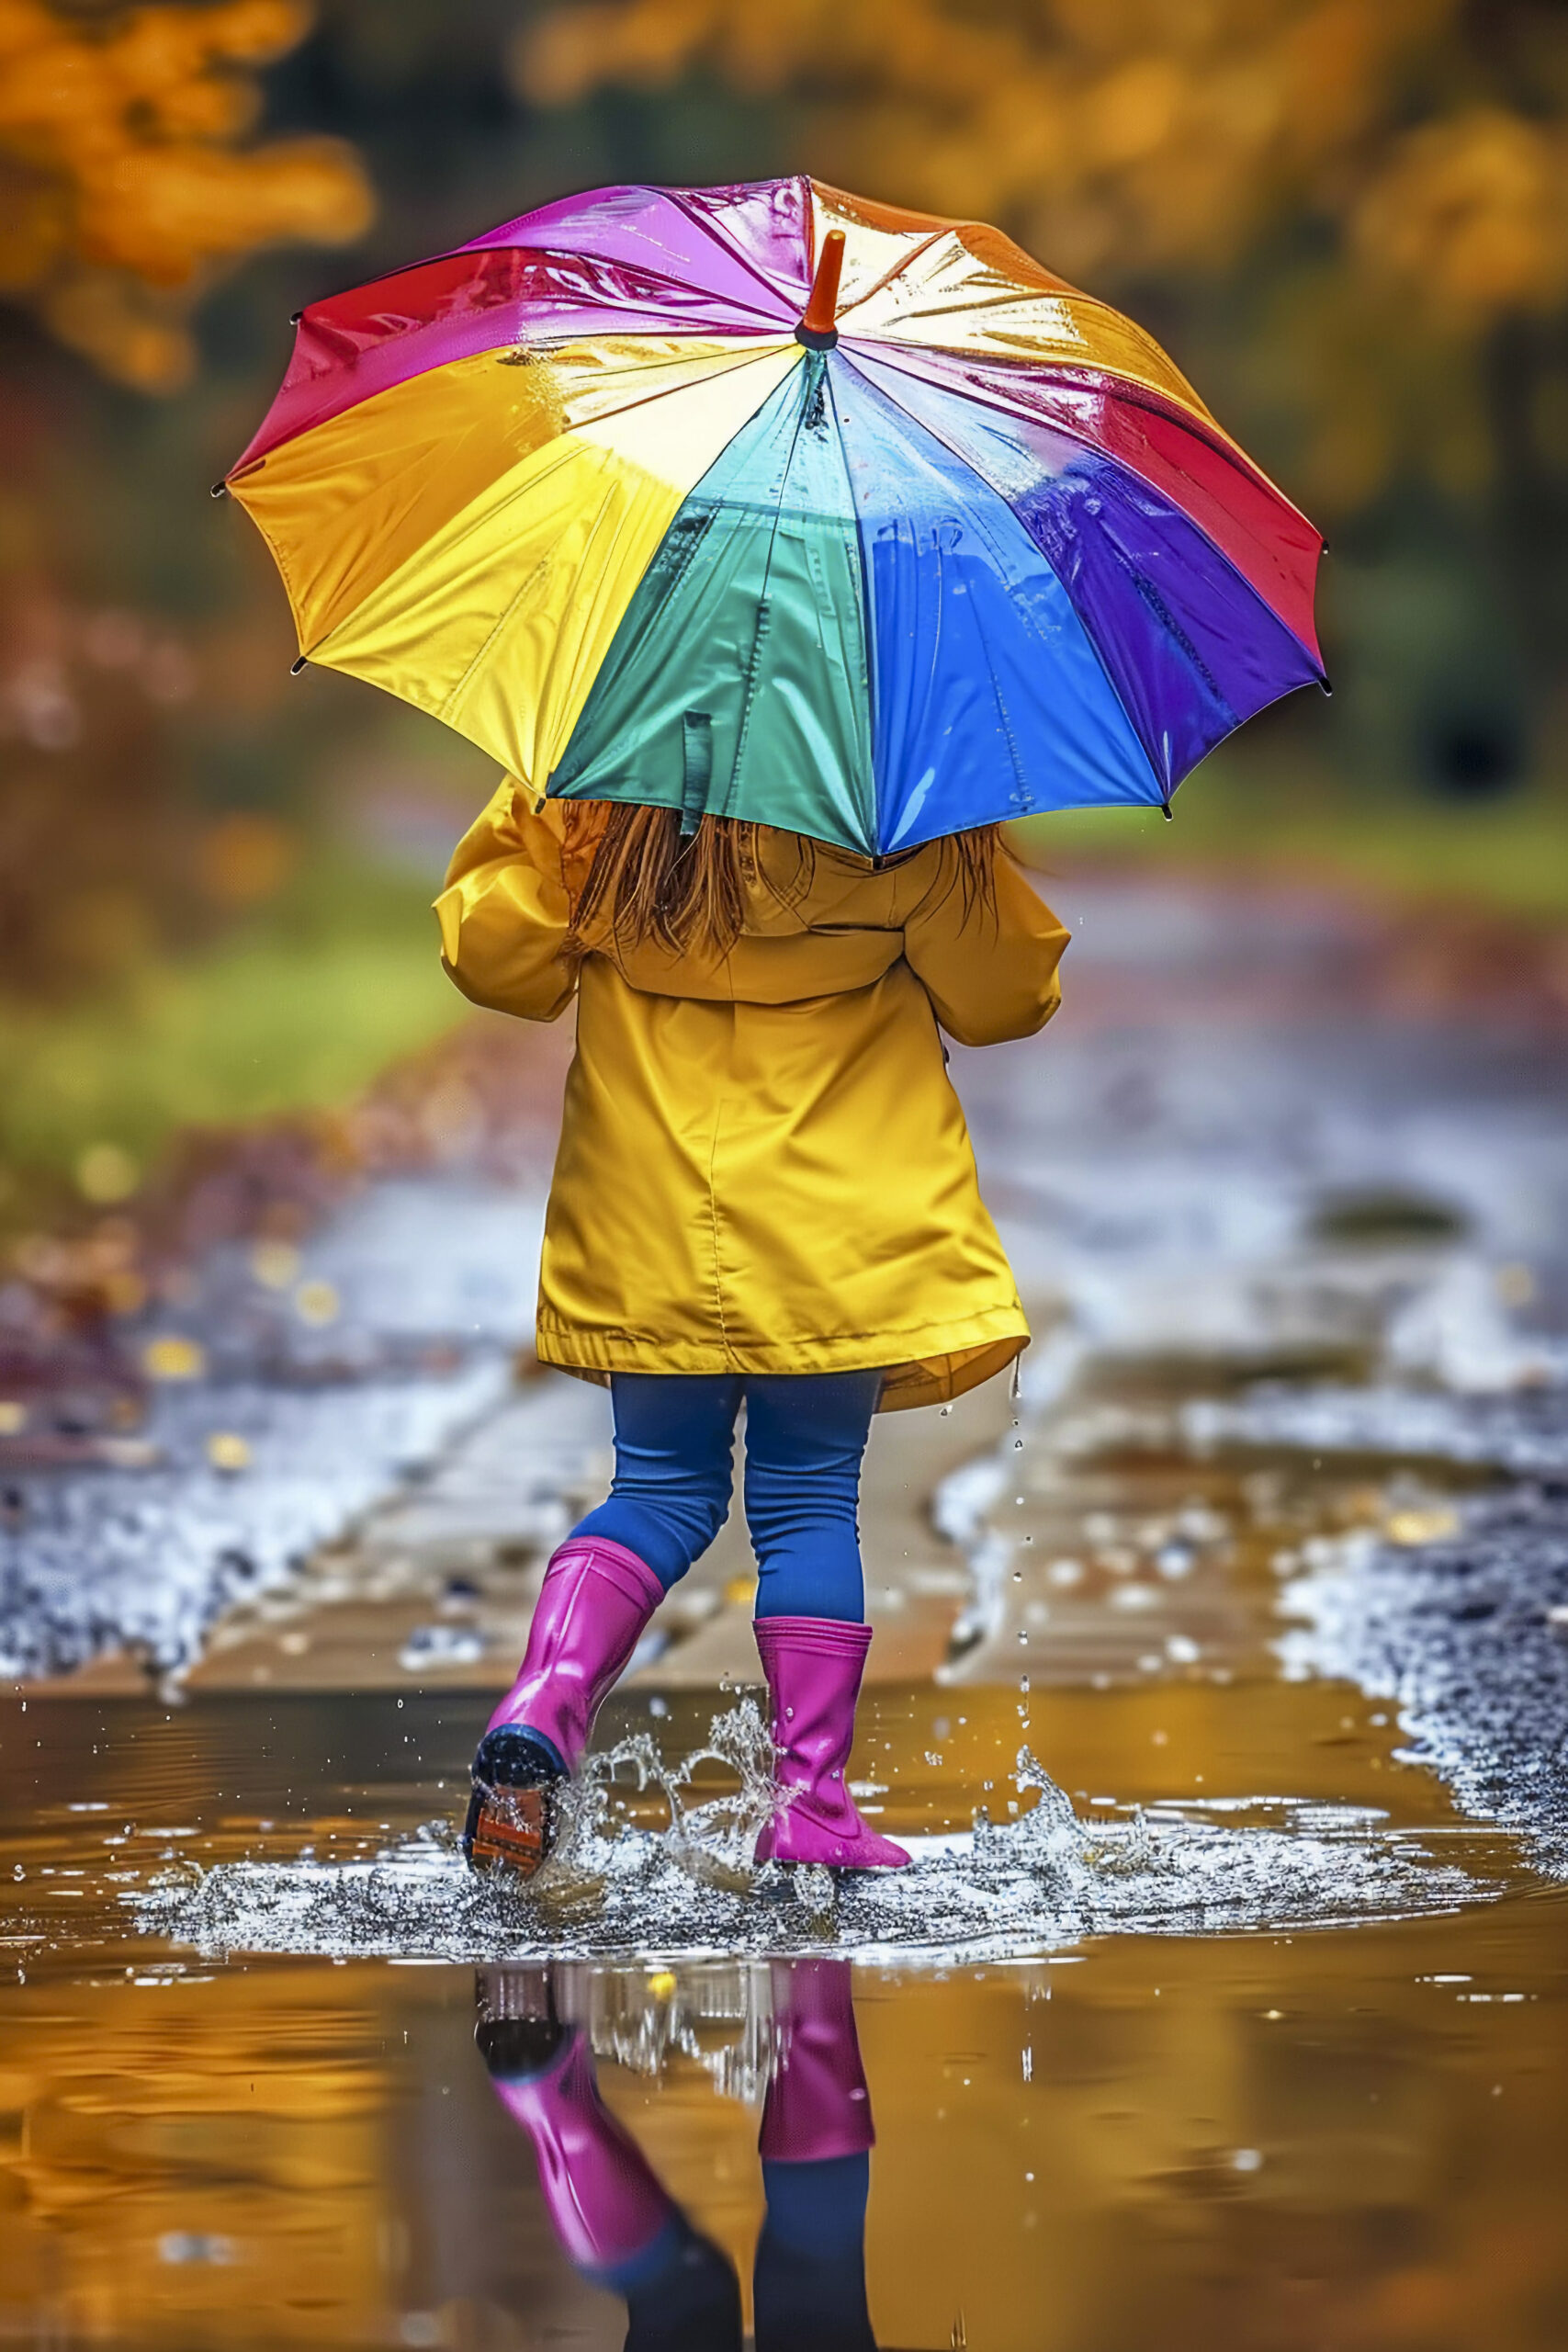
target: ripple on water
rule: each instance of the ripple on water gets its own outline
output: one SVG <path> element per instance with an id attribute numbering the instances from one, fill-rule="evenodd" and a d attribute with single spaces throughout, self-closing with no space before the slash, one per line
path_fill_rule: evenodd
<path id="1" fill-rule="evenodd" d="M 1433 1856 L 1419 1837 L 1393 1831 L 1364 1811 L 1281 1808 L 1287 1826 L 1263 1828 L 1173 1812 L 1087 1823 L 1025 1748 L 1018 1755 L 1016 1787 L 1036 1800 L 1015 1824 L 977 1823 L 970 1836 L 915 1840 L 908 1871 L 835 1877 L 825 1870 L 752 1869 L 746 1859 L 772 1804 L 767 1733 L 751 1701 L 715 1719 L 708 1747 L 670 1769 L 644 1735 L 597 1758 L 573 1789 L 558 1853 L 533 1882 L 468 1871 L 446 1824 L 433 1825 L 363 1860 L 226 1861 L 205 1871 L 191 1862 L 124 1896 L 141 1930 L 207 1954 L 245 1951 L 348 1956 L 420 1956 L 474 1962 L 557 1958 L 757 1957 L 819 1951 L 926 1962 L 1015 1956 L 1112 1932 L 1185 1934 L 1329 1926 L 1430 1913 L 1495 1896 L 1501 1883 Z M 671 1818 L 658 1831 L 611 1823 L 610 1786 L 620 1772 L 662 1792 Z M 717 1758 L 739 1778 L 739 1792 L 697 1805 L 685 1801 L 694 1766 Z"/>

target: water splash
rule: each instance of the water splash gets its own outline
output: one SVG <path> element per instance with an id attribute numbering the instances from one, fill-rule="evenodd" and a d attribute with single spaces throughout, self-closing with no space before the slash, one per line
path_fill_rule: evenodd
<path id="1" fill-rule="evenodd" d="M 195 1877 L 191 1868 L 124 1894 L 140 1929 L 207 1954 L 237 1951 L 412 1956 L 494 1962 L 570 1958 L 765 1957 L 819 1951 L 928 1962 L 1020 1955 L 1111 1932 L 1205 1933 L 1338 1924 L 1450 1909 L 1501 1891 L 1485 1869 L 1436 1859 L 1422 1840 L 1361 1811 L 1341 1816 L 1271 1800 L 1269 1826 L 1243 1826 L 1181 1809 L 1087 1823 L 1026 1748 L 1015 1768 L 1021 1818 L 1000 1826 L 979 1816 L 972 1836 L 910 1840 L 916 1860 L 904 1872 L 842 1873 L 750 1863 L 756 1831 L 772 1808 L 771 1747 L 753 1702 L 716 1718 L 705 1747 L 670 1767 L 647 1734 L 621 1744 L 572 1786 L 558 1848 L 534 1881 L 466 1870 L 447 1824 L 433 1825 L 360 1860 L 225 1861 Z M 615 1820 L 612 1792 L 620 1774 L 664 1796 L 671 1818 L 661 1830 Z M 688 1801 L 697 1765 L 716 1760 L 737 1776 L 738 1790 L 696 1804 Z"/>

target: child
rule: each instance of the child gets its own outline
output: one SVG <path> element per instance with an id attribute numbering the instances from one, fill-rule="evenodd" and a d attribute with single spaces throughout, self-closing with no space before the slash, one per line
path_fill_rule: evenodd
<path id="1" fill-rule="evenodd" d="M 552 1838 L 551 1792 L 581 1761 L 597 1713 L 664 1594 L 711 1544 L 729 1507 L 734 1422 L 747 1401 L 745 1506 L 758 1566 L 757 1640 L 769 1690 L 784 1810 L 760 1835 L 756 1859 L 870 1868 L 902 1867 L 908 1856 L 863 1824 L 844 1782 L 867 1646 L 856 1513 L 860 1468 L 873 1412 L 948 1400 L 1004 1368 L 1029 1340 L 1012 1275 L 984 1204 L 938 1026 L 971 1046 L 1034 1034 L 1055 1010 L 1065 933 L 1007 856 L 994 827 L 872 861 L 780 831 L 705 816 L 685 835 L 677 810 L 546 800 L 508 781 L 459 845 L 437 908 L 446 971 L 471 1001 L 534 1020 L 553 1020 L 578 996 L 578 1034 L 545 1230 L 537 1329 L 539 1358 L 611 1387 L 616 1464 L 609 1499 L 584 1519 L 549 1561 L 518 1678 L 479 1745 L 465 1846 L 470 1856 L 536 1869 Z"/>

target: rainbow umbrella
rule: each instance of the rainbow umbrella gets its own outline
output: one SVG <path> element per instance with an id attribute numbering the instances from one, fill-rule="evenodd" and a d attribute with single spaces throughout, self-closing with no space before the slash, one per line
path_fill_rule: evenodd
<path id="1" fill-rule="evenodd" d="M 994 229 L 895 210 L 797 178 L 710 189 L 609 188 L 547 205 L 457 250 L 305 309 L 283 388 L 227 484 L 266 537 L 291 600 L 303 659 L 367 679 L 446 721 L 537 791 L 761 820 L 870 854 L 1029 812 L 1112 803 L 1168 806 L 1180 778 L 1243 719 L 1323 673 L 1312 617 L 1321 537 L 1218 426 L 1159 346 L 1128 319 L 1055 277 Z"/>

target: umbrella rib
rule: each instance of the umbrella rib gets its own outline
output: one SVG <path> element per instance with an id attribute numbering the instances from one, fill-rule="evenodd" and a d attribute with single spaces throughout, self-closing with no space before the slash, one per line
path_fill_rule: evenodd
<path id="1" fill-rule="evenodd" d="M 700 390 L 724 376 L 739 372 L 745 368 L 777 356 L 778 349 L 787 349 L 794 337 L 769 338 L 769 348 L 747 352 L 732 359 L 727 355 L 717 355 L 723 363 L 715 367 L 712 374 L 694 380 L 655 386 L 598 413 L 580 424 L 568 424 L 562 432 L 579 431 L 610 417 L 626 415 L 637 408 Z M 671 365 L 681 364 L 676 359 Z"/>
<path id="2" fill-rule="evenodd" d="M 933 232 L 908 253 L 889 266 L 874 283 L 854 297 L 854 300 L 842 306 L 840 316 L 843 318 L 881 291 L 952 232 L 946 228 Z"/>
<path id="3" fill-rule="evenodd" d="M 945 435 L 909 410 L 889 391 L 882 393 L 918 431 L 926 431 L 987 492 L 998 499 L 1031 547 L 1034 548 L 1063 591 L 1110 691 L 1127 721 L 1128 728 L 1144 756 L 1152 779 L 1158 789 L 1162 805 L 1168 805 L 1171 788 L 1162 782 L 1135 722 L 1106 664 L 1099 645 L 1078 614 L 1070 594 L 1048 552 L 1037 544 L 1004 493 L 987 479 L 964 452 L 954 447 Z M 848 362 L 874 394 L 882 390 L 857 366 L 852 356 L 845 354 Z M 1014 755 L 1015 775 L 1017 772 L 1016 752 Z"/>
<path id="4" fill-rule="evenodd" d="M 704 216 L 688 203 L 685 190 L 666 189 L 654 191 L 666 195 L 674 206 L 716 245 L 729 257 L 737 261 L 759 284 L 783 303 L 788 299 L 774 286 L 762 270 L 737 245 L 730 244 Z"/>
<path id="5" fill-rule="evenodd" d="M 1013 291 L 976 300 L 956 300 L 931 304 L 919 311 L 904 313 L 904 317 L 937 319 L 963 312 L 996 311 L 1025 302 L 1053 301 L 1060 306 L 1066 298 L 1047 293 Z M 1172 376 L 1181 384 L 1195 413 L 1214 431 L 1230 440 L 1187 379 L 1149 336 L 1132 321 L 1095 297 L 1074 293 L 1070 300 L 1115 321 L 1119 326 L 1131 327 L 1139 340 L 1166 361 Z M 882 333 L 867 334 L 867 341 L 880 340 L 922 347 L 910 337 L 898 335 L 891 327 Z M 1121 373 L 1112 367 L 1105 366 L 1105 373 Z M 1076 339 L 1082 345 L 1086 339 L 1080 334 Z"/>
<path id="6" fill-rule="evenodd" d="M 1182 507 L 1177 507 L 1185 521 L 1241 584 L 1266 610 L 1286 634 L 1292 638 L 1315 667 L 1318 676 L 1325 675 L 1320 657 L 1306 644 L 1296 629 L 1287 621 L 1200 521 Z M 1111 452 L 1102 448 L 1079 428 L 1052 418 L 1048 427 L 1100 460 L 1143 482 L 1150 489 L 1157 488 L 1134 464 Z M 1213 428 L 1219 438 L 1218 453 L 1245 469 L 1280 500 L 1282 505 L 1315 534 L 1316 528 L 1259 468 L 1256 467 L 1220 427 Z M 990 397 L 982 390 L 973 395 L 981 404 L 1006 417 L 1013 414 L 1001 401 Z M 1134 380 L 1118 376 L 1117 382 L 1128 384 L 1131 396 L 1143 390 Z M 914 417 L 914 412 L 908 410 L 890 390 L 886 394 L 905 414 Z M 1190 429 L 1200 429 L 1195 421 L 1181 417 L 1179 421 Z M 891 356 L 880 363 L 897 370 L 900 363 Z M 928 427 L 947 447 L 953 447 L 934 427 Z M 852 353 L 844 353 L 851 365 L 856 365 Z M 962 462 L 969 463 L 958 450 L 952 451 Z M 1116 375 L 1116 370 L 1104 369 L 1105 375 Z"/>
<path id="7" fill-rule="evenodd" d="M 773 511 L 764 568 L 757 600 L 757 618 L 745 697 L 741 711 L 726 802 L 733 798 L 749 736 L 751 713 L 754 707 L 758 668 L 768 603 L 768 592 L 775 547 L 782 516 L 782 506 L 802 428 L 806 406 L 806 391 L 803 384 L 789 447 Z"/>
<path id="8" fill-rule="evenodd" d="M 854 516 L 854 541 L 861 584 L 860 618 L 863 662 L 865 674 L 871 778 L 871 804 L 865 831 L 874 846 L 874 854 L 880 856 L 880 824 L 876 767 L 876 732 L 878 703 L 873 617 L 872 585 L 859 516 Z M 846 483 L 853 485 L 843 432 L 843 418 L 831 400 L 827 405 L 832 421 Z"/>
<path id="9" fill-rule="evenodd" d="M 699 392 L 719 377 L 741 372 L 742 368 L 777 356 L 776 349 L 764 349 L 748 353 L 730 361 L 726 354 L 723 365 L 698 380 L 664 385 L 641 393 L 632 399 L 603 409 L 597 415 L 576 424 L 568 422 L 553 438 L 557 448 L 548 468 L 542 470 L 532 488 L 570 455 L 569 444 L 577 447 L 596 445 L 572 439 L 595 425 L 630 414 L 635 409 L 691 392 Z M 295 594 L 283 550 L 273 539 L 259 516 L 253 516 L 266 540 L 293 605 Z M 330 628 L 315 649 L 308 649 L 309 658 L 314 659 L 316 651 L 335 633 Z M 452 696 L 460 694 L 469 676 L 468 670 L 451 691 Z M 777 348 L 790 350 L 794 346 L 781 336 Z M 505 493 L 510 499 L 516 492 Z"/>

